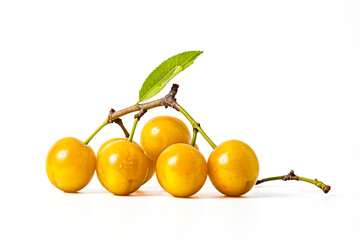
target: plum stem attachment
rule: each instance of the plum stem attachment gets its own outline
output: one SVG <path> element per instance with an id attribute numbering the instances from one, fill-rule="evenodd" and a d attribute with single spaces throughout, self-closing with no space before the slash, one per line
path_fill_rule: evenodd
<path id="1" fill-rule="evenodd" d="M 132 130 L 128 140 L 130 142 L 132 142 L 134 134 L 137 124 L 140 119 L 147 111 L 148 110 L 142 109 L 138 112 L 138 113 L 134 115 L 134 122 Z"/>
<path id="2" fill-rule="evenodd" d="M 133 112 L 138 112 L 145 111 L 140 117 L 148 110 L 157 107 L 164 106 L 165 108 L 170 107 L 176 110 L 181 112 L 190 122 L 193 128 L 196 128 L 210 145 L 214 149 L 216 148 L 216 144 L 211 140 L 200 126 L 190 115 L 187 111 L 178 104 L 175 97 L 177 93 L 179 85 L 177 84 L 173 84 L 169 93 L 162 98 L 152 101 L 140 104 L 135 104 L 126 108 L 122 109 L 118 111 L 111 110 L 106 121 L 84 142 L 88 143 L 95 136 L 97 132 L 101 130 L 106 124 L 111 123 L 120 118 L 120 117 Z M 130 132 L 129 141 L 133 136 Z M 133 129 L 132 134 L 135 130 L 134 127 L 133 125 Z M 134 122 L 135 128 L 137 123 Z"/>
<path id="3" fill-rule="evenodd" d="M 281 180 L 285 181 L 290 180 L 302 181 L 310 183 L 320 188 L 325 194 L 329 192 L 331 188 L 331 186 L 327 185 L 320 181 L 315 178 L 314 180 L 308 178 L 302 177 L 295 175 L 294 171 L 292 169 L 289 174 L 286 175 L 273 177 L 261 179 L 262 180 L 257 180 L 256 185 L 260 184 L 264 182 L 276 180 Z"/>
<path id="4" fill-rule="evenodd" d="M 105 126 L 109 123 L 108 120 L 109 119 L 106 119 L 91 135 L 85 140 L 84 144 L 87 145 L 98 132 Z"/>
<path id="5" fill-rule="evenodd" d="M 210 144 L 213 149 L 214 149 L 217 147 L 215 143 L 211 140 L 201 127 L 199 123 L 195 121 L 187 111 L 176 102 L 175 101 L 174 109 L 175 109 L 181 112 L 190 122 L 193 128 L 193 129 L 197 129 L 208 143 Z"/>
<path id="6" fill-rule="evenodd" d="M 110 109 L 107 119 L 88 137 L 89 138 L 85 140 L 84 144 L 87 145 L 98 132 L 104 127 L 108 124 L 111 123 L 117 123 L 122 129 L 124 133 L 126 138 L 130 137 L 129 136 L 129 134 L 122 121 L 120 118 L 114 119 L 111 118 L 112 114 L 116 111 L 114 109 Z"/>
<path id="7" fill-rule="evenodd" d="M 171 90 L 165 97 L 149 102 L 141 104 L 135 104 L 133 105 L 118 111 L 111 109 L 106 120 L 96 129 L 84 143 L 85 144 L 87 145 L 98 132 L 105 126 L 110 123 L 117 122 L 120 117 L 128 114 L 134 112 L 141 111 L 142 109 L 146 111 L 146 110 L 162 106 L 168 107 L 168 106 L 172 107 L 174 105 L 174 101 L 176 101 L 175 96 L 177 92 L 179 85 L 175 84 L 174 84 L 171 89 Z M 128 133 L 126 129 L 121 126 L 124 126 L 118 123 L 123 130 L 126 137 Z"/>
<path id="8" fill-rule="evenodd" d="M 194 148 L 196 141 L 198 130 L 195 128 L 193 128 L 193 133 L 191 142 L 191 146 L 193 146 Z"/>

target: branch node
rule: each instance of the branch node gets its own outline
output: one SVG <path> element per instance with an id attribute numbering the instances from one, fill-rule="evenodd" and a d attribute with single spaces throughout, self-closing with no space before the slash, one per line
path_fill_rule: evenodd
<path id="1" fill-rule="evenodd" d="M 178 84 L 173 84 L 171 89 L 169 93 L 164 97 L 161 100 L 161 105 L 165 106 L 165 108 L 170 107 L 171 107 L 179 111 L 176 107 L 176 103 L 177 104 L 175 96 L 176 96 L 179 86 Z"/>
<path id="2" fill-rule="evenodd" d="M 292 169 L 289 174 L 285 175 L 284 175 L 282 179 L 285 181 L 290 180 L 298 180 L 298 175 L 297 177 Z"/>
<path id="3" fill-rule="evenodd" d="M 113 108 L 111 108 L 108 115 L 107 122 L 109 123 L 113 123 L 114 122 L 114 118 L 113 120 L 112 116 L 115 111 Z"/>
<path id="4" fill-rule="evenodd" d="M 138 118 L 136 119 L 140 120 L 140 118 L 148 111 L 144 109 L 141 109 L 138 113 L 134 115 L 134 118 Z"/>
<path id="5" fill-rule="evenodd" d="M 200 127 L 200 123 L 194 123 L 193 125 L 192 123 L 193 130 L 198 132 L 198 128 Z"/>

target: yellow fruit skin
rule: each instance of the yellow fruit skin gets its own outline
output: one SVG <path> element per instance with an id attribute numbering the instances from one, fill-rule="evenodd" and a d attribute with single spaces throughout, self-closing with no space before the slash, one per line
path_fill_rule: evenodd
<path id="1" fill-rule="evenodd" d="M 96 173 L 101 184 L 110 192 L 116 195 L 127 195 L 137 190 L 144 182 L 147 176 L 149 167 L 149 159 L 148 159 L 139 145 L 133 142 L 123 141 L 116 141 L 107 145 L 100 153 L 97 159 Z"/>
<path id="2" fill-rule="evenodd" d="M 155 168 L 156 162 L 152 160 L 149 157 L 148 159 L 149 163 L 149 167 L 148 174 L 144 182 L 144 184 L 150 180 L 153 176 L 155 172 Z"/>
<path id="3" fill-rule="evenodd" d="M 144 184 L 151 179 L 155 172 L 155 165 L 154 161 L 153 161 L 149 158 L 148 157 L 149 165 L 149 169 L 148 174 L 144 182 Z M 128 139 L 126 138 L 112 138 L 103 143 L 100 147 L 98 151 L 97 157 L 98 157 L 101 151 L 109 144 L 113 142 L 120 141 L 128 141 Z"/>
<path id="4" fill-rule="evenodd" d="M 200 151 L 198 146 L 195 142 L 195 146 L 194 147 L 198 150 Z"/>
<path id="5" fill-rule="evenodd" d="M 144 183 L 144 184 L 150 180 L 153 176 L 155 174 L 156 162 L 157 161 L 154 161 L 149 158 L 149 170 L 148 175 Z M 199 148 L 197 144 L 196 143 L 194 147 L 198 150 L 199 150 Z"/>
<path id="6" fill-rule="evenodd" d="M 205 158 L 197 149 L 187 144 L 178 143 L 170 146 L 161 153 L 156 164 L 156 173 L 158 181 L 164 190 L 176 197 L 188 197 L 199 191 L 205 183 L 207 176 L 207 167 Z"/>
<path id="7" fill-rule="evenodd" d="M 155 162 L 158 158 L 162 151 L 171 145 L 177 143 L 185 143 L 190 144 L 191 140 L 191 135 L 186 125 L 179 119 L 174 117 L 168 116 L 160 116 L 152 119 L 147 122 L 144 126 L 141 133 L 140 139 L 140 143 L 145 153 L 149 158 Z"/>
<path id="8" fill-rule="evenodd" d="M 209 177 L 212 183 L 217 190 L 227 196 L 231 196 L 236 197 L 244 194 L 251 190 L 257 179 L 259 172 L 259 163 L 256 155 L 252 148 L 245 143 L 237 140 L 230 140 L 219 145 L 210 155 L 208 161 L 208 171 Z"/>
<path id="9" fill-rule="evenodd" d="M 68 137 L 59 140 L 52 146 L 48 153 L 46 161 L 46 169 L 47 175 L 50 181 L 54 186 L 63 191 L 72 193 L 80 190 L 88 184 L 94 175 L 96 163 L 96 157 L 94 152 L 90 146 L 84 145 L 82 141 L 72 137 Z"/>
<path id="10" fill-rule="evenodd" d="M 104 142 L 100 147 L 97 153 L 97 157 L 98 157 L 101 151 L 109 144 L 116 141 L 126 141 L 129 139 L 125 138 L 113 138 L 111 139 L 110 139 Z"/>

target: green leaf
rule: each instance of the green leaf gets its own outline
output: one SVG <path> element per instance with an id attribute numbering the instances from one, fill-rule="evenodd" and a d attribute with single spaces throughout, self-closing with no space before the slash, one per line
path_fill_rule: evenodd
<path id="1" fill-rule="evenodd" d="M 152 72 L 147 78 L 144 82 L 139 92 L 139 98 L 138 103 L 148 100 L 153 97 L 163 89 L 169 81 L 173 78 L 179 73 L 191 65 L 194 61 L 203 51 L 187 51 L 189 52 L 184 52 L 176 55 L 166 60 L 162 63 L 154 70 Z"/>

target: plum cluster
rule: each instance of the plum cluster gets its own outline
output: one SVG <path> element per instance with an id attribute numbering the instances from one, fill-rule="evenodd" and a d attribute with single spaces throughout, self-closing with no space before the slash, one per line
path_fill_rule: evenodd
<path id="1" fill-rule="evenodd" d="M 208 175 L 216 190 L 227 196 L 240 196 L 248 192 L 254 185 L 259 173 L 259 163 L 255 153 L 246 143 L 236 140 L 225 141 L 213 150 L 207 161 L 191 137 L 188 127 L 178 118 L 167 116 L 158 116 L 148 121 L 141 130 L 140 145 L 127 138 L 113 138 L 103 143 L 96 156 L 90 146 L 75 138 L 69 137 L 57 141 L 50 149 L 46 160 L 46 172 L 51 183 L 60 190 L 67 192 L 76 192 L 85 187 L 91 180 L 95 171 L 102 186 L 110 192 L 116 195 L 128 195 L 134 192 L 153 177 L 155 173 L 159 183 L 164 190 L 176 197 L 189 197 L 198 192 L 203 186 Z"/>

